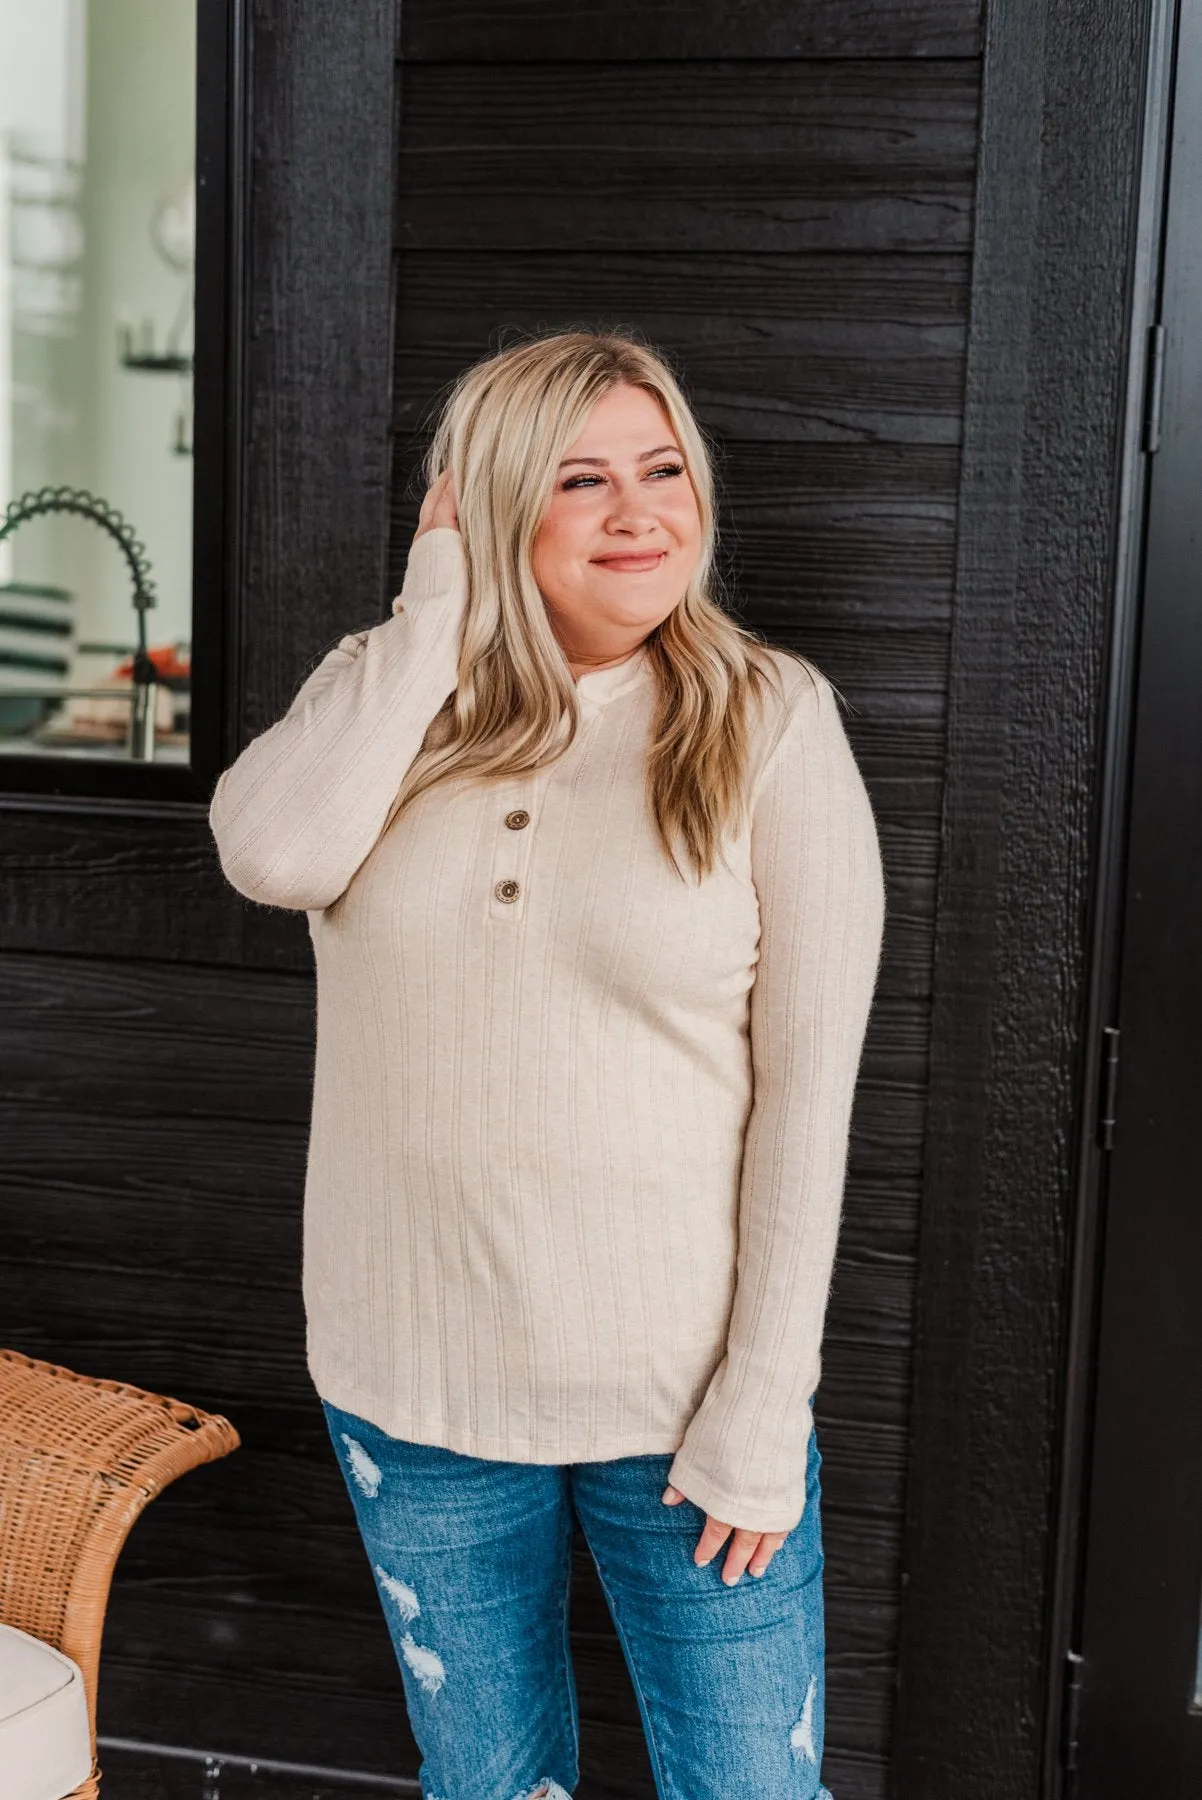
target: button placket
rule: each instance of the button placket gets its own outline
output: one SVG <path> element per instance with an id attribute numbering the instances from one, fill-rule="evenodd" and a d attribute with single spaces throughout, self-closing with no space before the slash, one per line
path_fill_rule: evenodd
<path id="1" fill-rule="evenodd" d="M 493 874 L 489 905 L 492 916 L 510 919 L 520 915 L 527 882 L 531 836 L 534 826 L 533 801 L 527 804 L 507 805 L 499 801 L 495 839 Z"/>

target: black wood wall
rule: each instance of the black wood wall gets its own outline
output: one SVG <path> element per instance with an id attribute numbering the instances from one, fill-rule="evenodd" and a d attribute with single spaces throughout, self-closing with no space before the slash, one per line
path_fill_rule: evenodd
<path id="1" fill-rule="evenodd" d="M 888 1782 L 901 1601 L 912 1373 L 949 699 L 967 681 L 952 652 L 983 39 L 977 0 L 703 0 L 596 8 L 579 0 L 403 0 L 398 37 L 394 0 L 254 0 L 245 596 L 228 750 L 278 716 L 317 652 L 396 593 L 416 512 L 416 464 L 431 403 L 456 370 L 521 327 L 630 324 L 671 351 L 720 450 L 727 568 L 744 619 L 818 661 L 854 707 L 849 725 L 881 822 L 889 889 L 888 947 L 863 1072 L 818 1415 L 824 1453 L 829 1665 L 827 1782 L 838 1800 L 931 1800 L 953 1789 Z M 181 1481 L 138 1524 L 118 1571 L 103 1665 L 101 1725 L 113 1800 L 145 1796 L 350 1793 L 331 1771 L 375 1771 L 378 1791 L 415 1792 L 399 1679 L 304 1365 L 298 1258 L 313 1008 L 304 922 L 245 906 L 224 888 L 199 810 L 63 806 L 0 811 L 0 1222 L 5 1290 L 0 1336 L 22 1350 L 174 1393 L 229 1413 L 245 1439 L 236 1456 Z M 633 1702 L 599 1597 L 581 1561 L 575 1610 L 588 1800 L 652 1795 Z M 1036 1799 L 1013 1771 L 958 1797 Z M 926 1430 L 922 1491 L 938 1489 L 938 1433 Z M 1100 318 L 1112 378 L 1122 321 Z M 939 1762 L 937 1708 L 927 1712 L 925 1754 Z M 984 976 L 965 1004 L 989 1006 Z M 971 1733 L 967 1695 L 954 1728 Z"/>

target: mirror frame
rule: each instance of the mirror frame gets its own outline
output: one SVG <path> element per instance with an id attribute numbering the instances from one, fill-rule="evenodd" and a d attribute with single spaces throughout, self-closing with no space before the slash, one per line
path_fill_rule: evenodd
<path id="1" fill-rule="evenodd" d="M 237 716 L 238 624 L 241 585 L 245 319 L 247 284 L 249 29 L 247 0 L 197 0 L 196 127 L 196 249 L 194 290 L 192 644 L 191 728 L 188 764 L 141 762 L 119 755 L 84 759 L 48 753 L 0 757 L 0 806 L 82 800 L 148 802 L 156 810 L 163 802 L 206 803 L 226 758 L 228 722 Z"/>

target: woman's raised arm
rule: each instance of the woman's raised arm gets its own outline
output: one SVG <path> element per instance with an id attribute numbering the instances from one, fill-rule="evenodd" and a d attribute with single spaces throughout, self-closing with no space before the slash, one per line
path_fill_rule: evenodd
<path id="1" fill-rule="evenodd" d="M 253 901 L 305 911 L 326 908 L 343 893 L 379 837 L 403 779 L 419 751 L 428 726 L 456 685 L 467 590 L 466 560 L 458 530 L 441 526 L 423 531 L 414 541 L 401 594 L 393 601 L 393 616 L 376 627 L 343 638 L 305 681 L 283 718 L 252 741 L 217 783 L 209 815 L 223 871 L 233 886 Z"/>

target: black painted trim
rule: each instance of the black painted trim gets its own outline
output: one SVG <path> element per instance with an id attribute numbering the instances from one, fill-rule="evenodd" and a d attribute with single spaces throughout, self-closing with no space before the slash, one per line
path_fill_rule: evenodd
<path id="1" fill-rule="evenodd" d="M 207 266 L 210 286 L 197 285 L 197 370 L 203 378 L 206 354 L 212 380 L 198 387 L 194 403 L 200 494 L 197 521 L 211 509 L 220 526 L 208 543 L 194 537 L 194 594 L 198 610 L 209 591 L 221 596 L 216 629 L 193 636 L 194 709 L 200 704 L 192 726 L 191 767 L 202 800 L 229 759 L 241 706 L 238 668 L 244 609 L 246 382 L 246 349 L 249 326 L 250 208 L 252 173 L 250 139 L 253 69 L 248 0 L 228 0 L 224 136 L 212 162 L 210 181 L 223 195 L 221 205 L 210 195 L 207 210 L 198 213 L 198 230 L 212 232 L 207 256 L 198 255 L 198 277 Z M 220 0 L 198 0 L 202 15 Z M 221 46 L 214 40 L 209 51 L 215 62 Z M 211 137 L 206 125 L 201 141 Z"/>
<path id="2" fill-rule="evenodd" d="M 101 1758 L 106 1750 L 126 1752 L 157 1760 L 202 1763 L 209 1779 L 216 1785 L 224 1768 L 243 1770 L 256 1774 L 290 1776 L 309 1782 L 331 1783 L 344 1788 L 366 1789 L 375 1794 L 421 1794 L 421 1782 L 416 1779 L 257 1756 L 155 1743 L 118 1736 L 100 1735 L 96 1742 Z"/>

